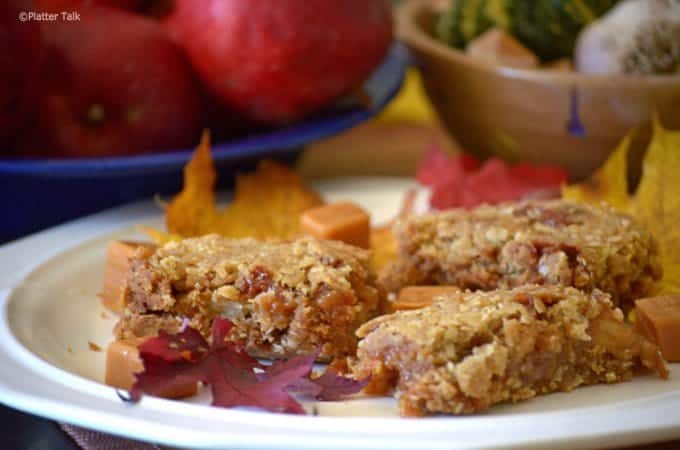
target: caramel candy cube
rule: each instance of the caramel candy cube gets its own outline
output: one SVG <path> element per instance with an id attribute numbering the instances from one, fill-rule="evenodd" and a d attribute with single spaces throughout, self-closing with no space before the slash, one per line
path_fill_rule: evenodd
<path id="1" fill-rule="evenodd" d="M 123 290 L 129 266 L 129 259 L 134 256 L 138 248 L 142 247 L 150 253 L 156 248 L 152 244 L 124 241 L 111 241 L 108 246 L 106 263 L 102 291 L 100 295 L 101 302 L 106 308 L 115 313 L 120 314 L 124 308 Z"/>
<path id="2" fill-rule="evenodd" d="M 401 289 L 396 300 L 392 305 L 392 309 L 396 311 L 401 310 L 409 310 L 422 308 L 431 305 L 435 297 L 436 297 L 461 291 L 457 286 L 440 286 L 408 286 Z"/>
<path id="3" fill-rule="evenodd" d="M 469 43 L 466 49 L 466 53 L 471 56 L 485 61 L 491 64 L 520 69 L 533 69 L 538 67 L 539 63 L 538 57 L 532 52 L 524 46 L 512 36 L 498 28 L 494 28 L 487 31 Z"/>
<path id="4" fill-rule="evenodd" d="M 110 343 L 107 349 L 106 364 L 105 383 L 110 386 L 121 389 L 128 390 L 132 387 L 136 380 L 134 374 L 143 370 L 143 366 L 137 346 L 143 341 L 141 339 L 136 341 L 123 341 L 117 340 Z M 160 397 L 169 398 L 181 398 L 193 395 L 197 392 L 197 387 L 196 383 L 187 383 L 168 390 L 161 393 Z"/>
<path id="5" fill-rule="evenodd" d="M 301 216 L 301 227 L 303 232 L 321 239 L 336 240 L 362 248 L 370 248 L 370 215 L 358 205 L 348 202 L 341 202 L 318 207 L 307 210 Z"/>
<path id="6" fill-rule="evenodd" d="M 107 349 L 105 383 L 111 386 L 122 389 L 129 390 L 135 382 L 135 378 L 133 374 L 142 371 L 143 367 L 136 344 L 130 341 L 121 341 L 117 340 L 110 343 Z"/>
<path id="7" fill-rule="evenodd" d="M 636 328 L 646 337 L 651 341 L 657 344 L 661 351 L 664 358 L 670 362 L 676 362 L 680 361 L 680 295 L 668 295 L 641 299 L 636 301 L 635 306 Z"/>

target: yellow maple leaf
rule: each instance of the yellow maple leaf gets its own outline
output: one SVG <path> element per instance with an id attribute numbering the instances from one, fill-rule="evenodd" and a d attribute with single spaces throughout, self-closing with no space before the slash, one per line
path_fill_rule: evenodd
<path id="1" fill-rule="evenodd" d="M 579 184 L 563 187 L 563 198 L 590 203 L 608 202 L 616 209 L 630 214 L 649 230 L 658 242 L 664 274 L 663 279 L 659 285 L 659 293 L 680 293 L 680 229 L 678 225 L 680 221 L 680 132 L 674 132 L 664 129 L 656 117 L 653 126 L 653 135 L 643 161 L 641 180 L 634 195 L 628 195 L 628 188 L 626 180 L 626 160 L 632 136 L 628 136 L 598 171 L 588 180 Z"/>
<path id="2" fill-rule="evenodd" d="M 265 160 L 260 162 L 256 171 L 251 174 L 237 175 L 233 201 L 220 215 L 217 222 L 216 232 L 228 237 L 252 237 L 260 239 L 277 238 L 292 238 L 300 233 L 300 216 L 304 211 L 323 204 L 321 197 L 315 192 L 305 186 L 301 178 L 295 172 L 283 165 L 272 161 Z"/>
<path id="3" fill-rule="evenodd" d="M 563 186 L 562 191 L 563 198 L 569 199 L 585 203 L 598 204 L 606 202 L 618 210 L 624 212 L 628 212 L 630 207 L 630 200 L 628 192 L 627 171 L 627 155 L 634 133 L 630 133 L 613 152 L 601 168 L 594 173 L 590 178 L 579 184 Z"/>
<path id="4" fill-rule="evenodd" d="M 202 136 L 201 141 L 192 158 L 184 168 L 184 185 L 182 191 L 172 199 L 165 212 L 166 225 L 169 232 L 185 237 L 206 234 L 214 229 L 218 214 L 215 208 L 216 199 L 214 189 L 217 178 L 216 172 L 213 164 L 210 147 L 210 135 L 206 130 Z"/>
<path id="5" fill-rule="evenodd" d="M 237 176 L 233 200 L 224 210 L 219 210 L 216 205 L 215 184 L 217 177 L 210 150 L 210 141 L 208 133 L 204 133 L 200 144 L 184 171 L 184 186 L 181 192 L 173 198 L 166 209 L 166 226 L 169 234 L 184 237 L 198 236 L 211 233 L 217 233 L 230 238 L 250 237 L 261 239 L 280 238 L 284 239 L 293 237 L 299 233 L 299 218 L 301 213 L 308 209 L 323 204 L 322 199 L 317 193 L 306 187 L 303 181 L 295 172 L 283 165 L 272 161 L 262 161 L 255 172 Z M 153 237 L 158 243 L 170 238 L 157 233 Z"/>
<path id="6" fill-rule="evenodd" d="M 321 197 L 315 192 L 307 187 L 296 173 L 284 166 L 271 161 L 262 161 L 254 173 L 237 176 L 233 200 L 224 210 L 217 210 L 214 188 L 217 176 L 211 156 L 209 135 L 204 134 L 200 144 L 184 171 L 184 187 L 165 208 L 167 232 L 139 225 L 138 229 L 146 234 L 158 245 L 188 237 L 214 233 L 232 238 L 251 237 L 259 239 L 293 238 L 300 234 L 300 215 L 306 210 L 323 204 Z M 397 255 L 396 243 L 390 225 L 371 229 L 372 270 L 376 273 Z M 413 206 L 416 192 L 408 192 L 405 197 L 399 217 L 408 216 Z"/>
<path id="7" fill-rule="evenodd" d="M 661 283 L 661 293 L 680 293 L 680 209 L 680 132 L 673 132 L 665 130 L 659 122 L 655 119 L 653 137 L 643 161 L 643 175 L 632 203 L 631 214 L 647 227 L 659 242 L 664 272 L 664 277 Z"/>
<path id="8" fill-rule="evenodd" d="M 169 242 L 174 241 L 179 241 L 183 238 L 178 235 L 165 232 L 149 226 L 141 225 L 136 225 L 136 230 L 147 235 L 157 246 L 162 246 Z"/>
<path id="9" fill-rule="evenodd" d="M 398 94 L 374 121 L 385 123 L 413 122 L 418 123 L 434 123 L 438 119 L 435 111 L 425 92 L 420 73 L 416 68 L 410 68 L 406 74 L 403 85 Z"/>

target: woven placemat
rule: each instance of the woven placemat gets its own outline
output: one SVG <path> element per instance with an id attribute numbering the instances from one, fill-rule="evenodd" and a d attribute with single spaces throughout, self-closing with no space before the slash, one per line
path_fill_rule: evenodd
<path id="1" fill-rule="evenodd" d="M 141 442 L 110 435 L 74 426 L 69 424 L 61 423 L 60 427 L 72 438 L 74 442 L 84 450 L 163 450 L 158 445 Z"/>

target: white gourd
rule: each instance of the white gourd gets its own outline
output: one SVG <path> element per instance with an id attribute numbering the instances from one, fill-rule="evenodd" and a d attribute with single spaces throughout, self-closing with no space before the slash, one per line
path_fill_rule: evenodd
<path id="1" fill-rule="evenodd" d="M 654 73 L 655 64 L 648 63 L 647 59 L 661 59 L 680 61 L 680 0 L 625 0 L 618 5 L 607 14 L 584 29 L 578 40 L 575 53 L 575 67 L 580 72 L 606 74 L 643 74 Z M 653 47 L 657 42 L 664 53 L 661 58 L 657 58 L 657 55 L 640 53 L 650 52 L 650 37 L 653 33 L 655 40 Z M 641 67 L 635 67 L 636 61 L 642 60 Z"/>

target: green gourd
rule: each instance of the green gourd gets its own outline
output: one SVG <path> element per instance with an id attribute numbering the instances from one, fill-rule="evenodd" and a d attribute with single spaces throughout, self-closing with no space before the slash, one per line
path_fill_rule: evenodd
<path id="1" fill-rule="evenodd" d="M 449 9 L 438 18 L 435 31 L 437 37 L 453 47 L 462 49 L 472 40 L 491 27 L 498 27 L 510 33 L 545 61 L 572 56 L 576 40 L 581 30 L 613 7 L 620 0 L 452 0 Z"/>

